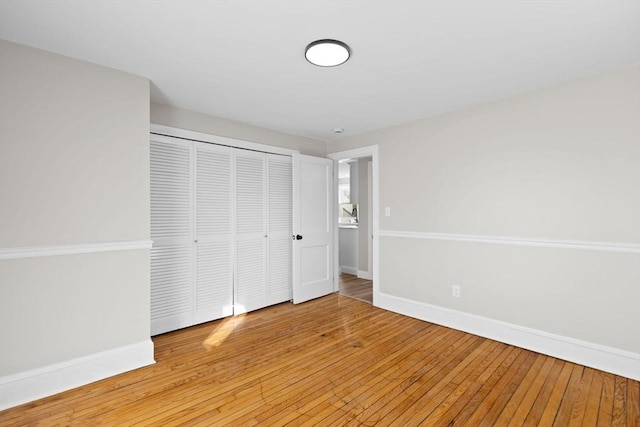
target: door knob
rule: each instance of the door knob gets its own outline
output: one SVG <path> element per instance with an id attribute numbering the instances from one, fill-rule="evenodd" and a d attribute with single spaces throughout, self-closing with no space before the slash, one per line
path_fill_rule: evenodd
<path id="1" fill-rule="evenodd" d="M 304 237 L 298 234 L 297 236 L 296 234 L 296 240 L 302 240 L 303 238 Z"/>

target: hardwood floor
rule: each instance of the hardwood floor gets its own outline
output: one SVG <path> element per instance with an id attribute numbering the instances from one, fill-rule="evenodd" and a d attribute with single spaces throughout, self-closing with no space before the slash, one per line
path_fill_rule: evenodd
<path id="1" fill-rule="evenodd" d="M 395 426 L 443 426 L 456 425 L 479 426 L 535 425 L 548 426 L 638 426 L 640 422 L 640 383 L 624 378 L 379 309 L 357 300 L 334 294 L 299 305 L 282 304 L 240 316 L 229 318 L 154 337 L 156 364 L 1 412 L 0 425 L 86 426 L 99 425 L 124 426 L 222 425 Z"/>
<path id="2" fill-rule="evenodd" d="M 339 293 L 342 295 L 364 301 L 372 304 L 373 299 L 372 294 L 372 281 L 358 278 L 357 276 L 341 273 L 339 279 Z"/>

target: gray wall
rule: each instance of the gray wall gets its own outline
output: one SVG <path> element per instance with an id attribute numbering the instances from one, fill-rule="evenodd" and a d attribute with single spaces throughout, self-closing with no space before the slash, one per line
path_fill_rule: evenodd
<path id="1" fill-rule="evenodd" d="M 380 230 L 532 239 L 606 242 L 639 244 L 640 236 L 640 67 L 635 66 L 488 104 L 476 106 L 332 143 L 328 147 L 328 153 L 379 144 Z M 632 352 L 640 354 L 640 256 L 635 253 L 612 252 L 380 236 L 380 289 L 383 293 Z M 451 298 L 451 285 L 462 286 L 462 298 Z M 384 207 L 391 207 L 392 216 L 384 217 Z"/>
<path id="2" fill-rule="evenodd" d="M 368 272 L 369 250 L 368 246 L 370 237 L 369 231 L 369 211 L 368 206 L 369 202 L 368 179 L 368 163 L 371 162 L 371 157 L 358 158 L 358 177 L 359 213 L 358 246 L 358 270 L 362 272 Z"/>
<path id="3" fill-rule="evenodd" d="M 0 245 L 3 249 L 21 247 L 36 249 L 53 245 L 79 245 L 101 242 L 149 240 L 149 82 L 144 78 L 5 41 L 0 41 Z M 31 258 L 0 261 L 0 376 L 13 374 L 149 340 L 149 270 L 148 249 Z"/>
<path id="4" fill-rule="evenodd" d="M 297 150 L 304 154 L 322 157 L 326 156 L 326 146 L 325 142 L 299 136 L 287 134 L 235 121 L 192 111 L 155 103 L 151 103 L 151 123 L 168 126 L 215 135 L 280 147 Z"/>
<path id="5" fill-rule="evenodd" d="M 353 228 L 339 227 L 338 231 L 339 233 L 339 266 L 342 273 L 344 273 L 356 275 L 358 269 L 357 261 L 358 246 L 357 248 L 358 240 L 358 228 Z"/>

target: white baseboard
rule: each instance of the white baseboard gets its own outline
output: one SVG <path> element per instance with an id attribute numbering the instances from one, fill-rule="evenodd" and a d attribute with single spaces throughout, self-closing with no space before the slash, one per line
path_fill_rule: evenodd
<path id="1" fill-rule="evenodd" d="M 135 344 L 129 345 L 56 364 L 16 374 L 0 377 L 0 411 L 87 384 L 96 381 L 155 363 L 153 342 L 149 339 Z"/>
<path id="2" fill-rule="evenodd" d="M 387 310 L 491 339 L 597 369 L 636 380 L 640 380 L 640 354 L 566 337 L 542 331 L 467 313 L 428 304 L 378 292 L 374 296 L 374 305 Z"/>
<path id="3" fill-rule="evenodd" d="M 357 275 L 358 273 L 358 272 L 357 268 L 345 266 L 340 266 L 340 272 L 343 273 L 353 275 Z"/>
<path id="4" fill-rule="evenodd" d="M 356 275 L 357 275 L 358 278 L 369 280 L 373 280 L 373 278 L 371 272 L 367 271 L 358 270 Z"/>

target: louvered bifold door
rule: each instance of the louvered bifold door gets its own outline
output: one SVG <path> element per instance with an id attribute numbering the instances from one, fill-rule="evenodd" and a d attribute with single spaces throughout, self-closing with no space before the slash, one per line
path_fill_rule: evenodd
<path id="1" fill-rule="evenodd" d="M 201 143 L 196 143 L 195 148 L 196 163 L 195 202 L 196 262 L 194 323 L 200 323 L 233 315 L 233 279 L 232 244 L 233 238 L 232 195 L 232 164 L 233 148 Z"/>
<path id="2" fill-rule="evenodd" d="M 269 305 L 291 300 L 292 296 L 292 163 L 291 157 L 272 154 L 267 154 L 268 215 L 267 220 L 267 301 Z"/>
<path id="3" fill-rule="evenodd" d="M 242 150 L 236 150 L 235 154 L 236 240 L 235 314 L 239 314 L 267 306 L 266 271 L 266 210 L 265 175 L 266 157 L 264 153 Z"/>
<path id="4" fill-rule="evenodd" d="M 151 335 L 154 335 L 192 325 L 193 280 L 192 187 L 192 143 L 152 134 L 150 145 L 150 183 L 151 221 L 150 230 L 153 243 L 151 251 Z"/>

